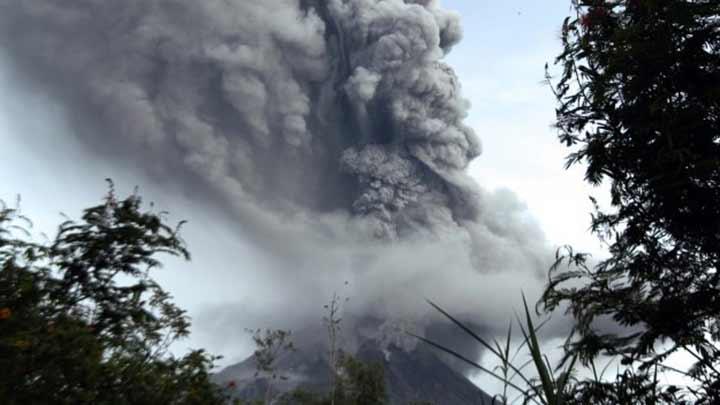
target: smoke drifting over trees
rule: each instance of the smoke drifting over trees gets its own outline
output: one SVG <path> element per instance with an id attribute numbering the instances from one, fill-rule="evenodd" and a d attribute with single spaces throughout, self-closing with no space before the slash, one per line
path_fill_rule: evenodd
<path id="1" fill-rule="evenodd" d="M 469 162 L 480 154 L 479 138 L 463 121 L 469 108 L 453 70 L 441 60 L 461 38 L 459 16 L 432 0 L 296 0 L 230 1 L 128 0 L 120 2 L 101 1 L 0 0 L 0 44 L 24 79 L 47 92 L 64 105 L 78 135 L 94 152 L 141 166 L 154 180 L 181 185 L 238 224 L 238 230 L 278 258 L 277 275 L 301 272 L 309 284 L 340 285 L 339 280 L 350 280 L 355 291 L 354 312 L 385 318 L 395 316 L 421 318 L 426 308 L 417 308 L 422 296 L 437 297 L 450 311 L 483 315 L 478 321 L 493 329 L 505 323 L 509 303 L 519 297 L 518 287 L 535 290 L 551 256 L 540 230 L 513 193 L 482 191 L 466 173 Z"/>

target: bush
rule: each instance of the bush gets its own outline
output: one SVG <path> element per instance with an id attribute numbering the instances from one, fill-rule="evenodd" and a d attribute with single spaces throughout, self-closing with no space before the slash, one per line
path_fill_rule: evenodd
<path id="1" fill-rule="evenodd" d="M 220 404 L 226 401 L 220 390 L 209 381 L 209 372 L 215 359 L 200 349 L 177 359 L 167 352 L 171 343 L 187 335 L 190 324 L 185 312 L 173 304 L 170 296 L 151 277 L 151 271 L 159 267 L 158 254 L 167 254 L 189 259 L 189 254 L 178 233 L 180 226 L 171 227 L 164 223 L 163 215 L 142 210 L 141 198 L 134 194 L 122 200 L 116 199 L 112 186 L 103 204 L 86 209 L 80 221 L 66 221 L 60 225 L 56 237 L 46 245 L 29 241 L 29 223 L 14 209 L 0 206 L 0 404 Z"/>

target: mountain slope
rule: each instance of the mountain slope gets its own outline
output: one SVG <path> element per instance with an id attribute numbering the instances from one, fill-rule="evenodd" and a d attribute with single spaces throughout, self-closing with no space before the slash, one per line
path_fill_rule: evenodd
<path id="1" fill-rule="evenodd" d="M 374 341 L 365 341 L 355 355 L 358 359 L 369 362 L 380 362 L 384 366 L 387 391 L 389 403 L 395 405 L 407 405 L 417 400 L 436 405 L 492 405 L 492 398 L 466 378 L 438 358 L 430 349 L 422 348 L 406 351 L 392 345 L 382 351 Z M 275 393 L 287 392 L 299 387 L 313 392 L 326 392 L 328 388 L 329 367 L 323 347 L 314 347 L 315 350 L 299 350 L 286 356 L 278 362 L 279 375 L 288 376 L 287 380 L 278 381 L 272 385 Z M 235 396 L 245 399 L 262 398 L 267 388 L 266 381 L 255 377 L 255 359 L 251 357 L 242 362 L 226 368 L 214 376 L 215 381 L 226 387 L 232 381 Z"/>

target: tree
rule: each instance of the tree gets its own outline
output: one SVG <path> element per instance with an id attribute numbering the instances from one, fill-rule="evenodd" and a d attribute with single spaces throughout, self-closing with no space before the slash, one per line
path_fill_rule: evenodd
<path id="1" fill-rule="evenodd" d="M 337 382 L 338 371 L 340 364 L 342 351 L 339 346 L 339 340 L 342 327 L 342 319 L 341 315 L 342 309 L 342 304 L 350 299 L 346 297 L 343 301 L 337 293 L 334 293 L 329 303 L 323 306 L 326 312 L 322 319 L 328 334 L 328 358 L 330 373 L 330 390 L 331 388 L 330 399 L 331 405 L 335 405 L 335 391 L 338 385 Z M 348 283 L 346 280 L 345 284 L 347 287 Z"/>
<path id="2" fill-rule="evenodd" d="M 329 405 L 333 404 L 350 405 L 382 405 L 387 403 L 387 399 L 383 364 L 376 362 L 363 362 L 350 355 L 338 352 L 338 375 L 334 380 L 335 386 L 326 394 L 313 393 L 300 388 L 294 390 L 281 397 L 280 403 L 284 404 L 307 405 Z"/>
<path id="3" fill-rule="evenodd" d="M 187 336 L 190 324 L 185 312 L 173 304 L 170 296 L 151 277 L 151 271 L 161 266 L 156 256 L 163 253 L 189 259 L 189 254 L 178 233 L 180 226 L 171 227 L 164 223 L 163 214 L 143 210 L 140 196 L 132 195 L 122 200 L 116 198 L 112 186 L 103 204 L 86 209 L 78 222 L 69 220 L 61 224 L 56 237 L 46 245 L 29 241 L 28 222 L 15 210 L 0 205 L 0 404 L 220 404 L 226 401 L 221 390 L 208 380 L 214 358 L 200 349 L 178 358 L 168 353 L 170 343 Z"/>
<path id="4" fill-rule="evenodd" d="M 687 351 L 698 360 L 688 373 L 702 385 L 695 393 L 704 402 L 720 401 L 720 244 L 720 64 L 720 2 L 713 0 L 572 0 L 576 15 L 565 20 L 562 30 L 563 51 L 556 60 L 563 72 L 554 88 L 558 103 L 556 124 L 561 142 L 572 149 L 566 165 L 586 164 L 586 180 L 592 184 L 610 182 L 612 209 L 604 211 L 596 206 L 591 229 L 608 243 L 610 257 L 591 267 L 586 255 L 574 253 L 571 248 L 557 259 L 544 298 L 545 309 L 552 310 L 565 303 L 576 321 L 576 337 L 568 352 L 579 356 L 586 364 L 601 354 L 619 355 L 625 364 L 640 363 L 639 372 L 648 373 L 674 352 Z M 594 328 L 595 321 L 608 316 L 627 328 L 627 333 L 604 334 Z M 576 265 L 562 271 L 561 263 Z"/>
<path id="5" fill-rule="evenodd" d="M 279 371 L 277 362 L 282 356 L 296 350 L 290 339 L 292 332 L 281 330 L 247 330 L 252 334 L 256 349 L 254 353 L 257 369 L 255 376 L 263 375 L 267 381 L 266 396 L 260 403 L 269 404 L 277 401 L 282 404 L 313 405 L 381 405 L 386 403 L 386 395 L 383 364 L 375 362 L 364 362 L 344 352 L 340 347 L 341 318 L 342 304 L 348 302 L 348 298 L 342 298 L 335 292 L 329 303 L 323 306 L 325 313 L 322 319 L 328 334 L 328 361 L 330 380 L 327 393 L 312 392 L 300 387 L 277 397 L 270 394 L 272 381 L 285 378 Z"/>
<path id="6" fill-rule="evenodd" d="M 373 362 L 363 362 L 349 355 L 341 354 L 340 359 L 340 366 L 341 373 L 340 377 L 336 380 L 337 388 L 332 392 L 336 399 L 335 403 L 346 405 L 381 405 L 386 403 L 386 397 L 384 375 L 384 369 L 381 363 Z"/>
<path id="7" fill-rule="evenodd" d="M 286 381 L 287 377 L 278 373 L 277 365 L 277 361 L 286 354 L 295 351 L 294 345 L 291 339 L 291 331 L 287 330 L 272 330 L 268 329 L 264 330 L 260 329 L 252 330 L 248 329 L 256 346 L 254 356 L 256 363 L 256 370 L 255 377 L 261 376 L 265 378 L 266 386 L 264 398 L 264 403 L 268 404 L 272 403 L 273 397 L 272 388 L 275 381 L 279 379 Z"/>

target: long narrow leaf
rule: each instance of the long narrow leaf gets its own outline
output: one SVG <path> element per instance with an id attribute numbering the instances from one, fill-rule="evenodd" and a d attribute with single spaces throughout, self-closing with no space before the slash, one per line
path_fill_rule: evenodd
<path id="1" fill-rule="evenodd" d="M 565 401 L 565 389 L 569 381 L 576 362 L 578 357 L 576 353 L 572 358 L 570 364 L 567 368 L 564 373 L 562 373 L 560 378 L 558 381 L 557 385 L 558 401 L 558 405 L 562 405 Z"/>
<path id="2" fill-rule="evenodd" d="M 451 349 L 443 346 L 428 339 L 410 332 L 405 332 L 408 334 L 416 338 L 433 347 L 453 356 L 454 357 L 478 369 L 487 373 L 496 379 L 504 383 L 518 391 L 522 393 L 527 392 L 515 384 L 511 382 L 504 379 L 476 362 L 471 360 Z M 535 400 L 532 400 L 536 403 L 539 403 Z"/>
<path id="3" fill-rule="evenodd" d="M 547 403 L 553 405 L 557 403 L 554 386 L 548 370 L 541 353 L 539 344 L 533 323 L 530 314 L 525 296 L 523 295 L 523 301 L 526 319 L 527 331 L 521 327 L 521 330 L 525 338 L 528 342 L 528 347 L 539 375 Z"/>
<path id="4" fill-rule="evenodd" d="M 461 322 L 452 316 L 447 312 L 430 300 L 426 300 L 431 306 L 450 320 L 457 326 L 468 334 L 484 347 L 493 353 L 497 358 L 502 359 L 501 353 L 495 350 L 492 346 Z M 512 363 L 508 362 L 508 366 L 529 386 L 533 386 L 530 381 L 519 369 L 515 367 Z"/>

